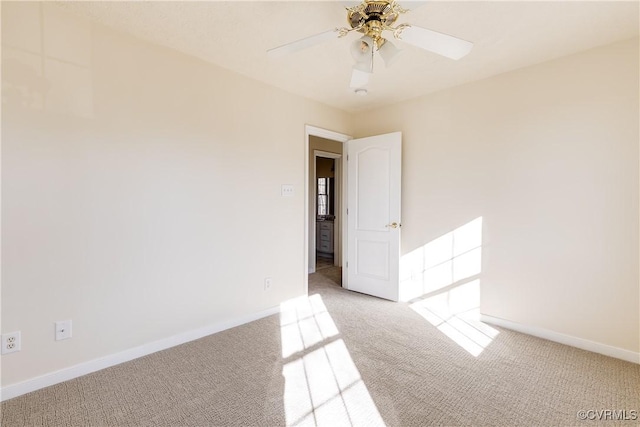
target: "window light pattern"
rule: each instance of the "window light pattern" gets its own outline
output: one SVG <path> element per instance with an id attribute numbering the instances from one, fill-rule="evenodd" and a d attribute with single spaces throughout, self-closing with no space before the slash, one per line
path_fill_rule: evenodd
<path id="1" fill-rule="evenodd" d="M 473 220 L 403 256 L 401 260 L 401 300 L 412 301 L 411 307 L 439 330 L 474 356 L 478 356 L 491 342 L 499 332 L 480 321 L 480 276 L 482 268 L 482 216 Z"/>
<path id="2" fill-rule="evenodd" d="M 280 316 L 281 322 L 282 354 L 285 362 L 282 373 L 285 381 L 284 398 L 286 425 L 291 426 L 381 426 L 385 425 L 354 363 L 344 342 L 339 336 L 339 332 L 320 296 L 316 294 L 309 297 L 300 297 L 282 304 Z"/>

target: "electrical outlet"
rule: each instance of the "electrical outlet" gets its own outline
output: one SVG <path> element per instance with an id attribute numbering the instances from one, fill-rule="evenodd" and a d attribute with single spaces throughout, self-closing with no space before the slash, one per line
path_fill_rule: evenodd
<path id="1" fill-rule="evenodd" d="M 72 320 L 66 320 L 64 321 L 59 321 L 55 322 L 55 340 L 57 341 L 72 338 Z"/>
<path id="2" fill-rule="evenodd" d="M 21 351 L 21 335 L 20 331 L 16 331 L 11 333 L 3 334 L 1 338 L 2 347 L 1 350 L 1 354 L 6 354 Z"/>
<path id="3" fill-rule="evenodd" d="M 271 289 L 272 283 L 272 278 L 268 277 L 264 279 L 264 290 L 267 291 Z"/>

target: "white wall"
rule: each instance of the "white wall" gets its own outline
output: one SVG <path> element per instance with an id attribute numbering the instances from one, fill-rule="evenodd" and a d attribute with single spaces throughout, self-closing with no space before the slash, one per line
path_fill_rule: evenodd
<path id="1" fill-rule="evenodd" d="M 350 133 L 350 115 L 286 93 L 168 49 L 162 48 L 74 17 L 52 5 L 44 5 L 41 22 L 40 3 L 2 3 L 3 116 L 2 127 L 2 332 L 22 331 L 22 352 L 2 356 L 2 386 L 8 385 L 177 334 L 261 311 L 304 292 L 304 213 L 305 123 Z M 73 319 L 73 339 L 55 342 L 53 321 Z M 280 197 L 280 184 L 294 184 L 295 197 Z M 263 292 L 264 277 L 273 277 L 272 291 Z"/>
<path id="2" fill-rule="evenodd" d="M 639 131 L 638 40 L 630 40 L 548 62 L 377 110 L 355 115 L 355 137 L 401 130 L 403 134 L 403 207 L 402 251 L 405 255 L 478 217 L 483 217 L 483 236 L 480 307 L 483 314 L 635 352 L 639 352 L 638 209 L 638 157 Z"/>

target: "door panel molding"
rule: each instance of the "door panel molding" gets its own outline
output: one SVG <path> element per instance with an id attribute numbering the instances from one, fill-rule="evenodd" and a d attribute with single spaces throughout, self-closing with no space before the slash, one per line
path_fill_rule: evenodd
<path id="1" fill-rule="evenodd" d="M 359 292 L 395 301 L 399 299 L 400 227 L 391 227 L 392 223 L 401 224 L 401 132 L 351 140 L 347 144 L 347 156 L 349 160 L 347 201 L 349 213 L 347 217 L 347 247 L 349 264 L 347 264 L 348 289 Z"/>

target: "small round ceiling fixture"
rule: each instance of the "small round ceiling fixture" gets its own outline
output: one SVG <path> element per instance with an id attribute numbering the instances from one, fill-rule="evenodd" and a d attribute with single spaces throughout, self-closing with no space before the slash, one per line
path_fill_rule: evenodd
<path id="1" fill-rule="evenodd" d="M 359 88 L 354 90 L 354 93 L 359 96 L 365 96 L 368 94 L 368 90 L 364 88 Z"/>

